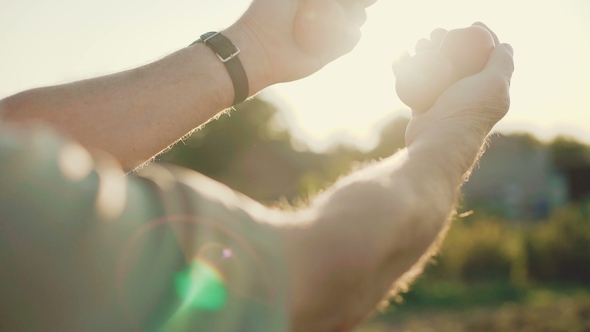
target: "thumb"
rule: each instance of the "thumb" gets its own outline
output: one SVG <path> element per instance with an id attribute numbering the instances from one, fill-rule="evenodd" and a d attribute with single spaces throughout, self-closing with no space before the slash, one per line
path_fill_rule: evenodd
<path id="1" fill-rule="evenodd" d="M 503 43 L 495 47 L 491 54 L 487 64 L 484 70 L 489 73 L 500 76 L 509 83 L 511 79 L 514 68 L 514 63 L 513 56 L 514 52 L 512 46 L 506 43 Z"/>
<path id="2" fill-rule="evenodd" d="M 360 31 L 359 26 L 354 23 L 349 21 L 346 11 L 338 1 L 332 0 L 307 0 L 299 10 L 294 22 L 294 35 L 295 39 L 301 48 L 309 54 L 316 55 L 337 54 L 338 56 L 349 52 L 357 44 L 360 39 Z"/>

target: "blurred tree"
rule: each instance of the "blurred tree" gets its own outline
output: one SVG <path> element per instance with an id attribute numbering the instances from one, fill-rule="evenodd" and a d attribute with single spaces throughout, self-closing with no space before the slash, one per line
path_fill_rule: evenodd
<path id="1" fill-rule="evenodd" d="M 299 182 L 301 177 L 312 169 L 321 170 L 321 165 L 327 157 L 309 152 L 300 152 L 293 149 L 289 132 L 278 129 L 273 121 L 278 111 L 275 106 L 259 98 L 254 98 L 237 106 L 235 110 L 221 115 L 204 126 L 160 156 L 160 160 L 180 165 L 197 171 L 221 182 L 255 199 L 267 202 L 275 201 L 282 197 L 292 200 L 300 194 Z"/>
<path id="2" fill-rule="evenodd" d="M 505 219 L 490 216 L 495 207 L 490 199 L 480 199 L 476 203 L 466 195 L 461 211 L 476 210 L 475 214 L 456 221 L 442 247 L 441 253 L 427 269 L 426 273 L 404 298 L 406 303 L 447 306 L 520 301 L 528 282 L 578 282 L 590 284 L 590 205 L 573 205 L 552 214 L 541 224 L 508 224 Z M 348 172 L 368 161 L 388 157 L 405 146 L 404 135 L 409 120 L 405 118 L 393 118 L 385 122 L 380 132 L 379 141 L 375 148 L 369 151 L 362 151 L 355 147 L 342 144 L 320 154 L 294 147 L 292 134 L 276 125 L 276 117 L 281 110 L 258 97 L 237 106 L 234 111 L 222 115 L 176 145 L 158 159 L 193 169 L 267 204 L 286 202 L 292 205 L 305 204 L 307 200 Z M 590 160 L 587 146 L 566 138 L 558 138 L 549 144 L 544 144 L 528 134 L 505 137 L 493 137 L 490 150 L 481 161 L 483 173 L 476 169 L 470 183 L 485 187 L 486 183 L 497 184 L 502 180 L 516 182 L 531 178 L 531 183 L 547 180 L 545 174 L 553 175 L 552 168 L 544 172 L 534 172 L 542 162 L 563 172 L 573 165 L 586 165 Z M 504 199 L 505 190 L 491 193 Z M 532 178 L 537 173 L 544 176 Z"/>
<path id="3" fill-rule="evenodd" d="M 395 117 L 397 118 L 390 119 L 381 130 L 379 142 L 377 146 L 371 151 L 367 153 L 365 158 L 376 159 L 387 157 L 392 155 L 400 149 L 404 148 L 406 146 L 405 141 L 405 131 L 410 119 L 403 117 Z"/>
<path id="4" fill-rule="evenodd" d="M 541 282 L 561 282 L 590 283 L 590 220 L 579 205 L 572 205 L 567 208 L 561 209 L 552 214 L 550 221 L 529 233 L 526 244 L 530 277 Z"/>
<path id="5" fill-rule="evenodd" d="M 174 146 L 167 152 L 159 157 L 159 160 L 180 165 L 197 171 L 221 182 L 253 198 L 269 204 L 279 201 L 285 201 L 297 205 L 304 203 L 312 196 L 328 186 L 357 165 L 369 159 L 374 159 L 388 156 L 404 146 L 404 134 L 408 119 L 395 119 L 384 127 L 378 146 L 373 151 L 363 152 L 354 146 L 338 145 L 323 153 L 315 153 L 293 147 L 293 139 L 290 133 L 276 125 L 275 118 L 281 110 L 270 103 L 259 98 L 254 98 L 237 106 L 233 112 L 223 114 Z"/>
<path id="6" fill-rule="evenodd" d="M 553 165 L 565 175 L 567 182 L 569 199 L 573 201 L 581 201 L 586 198 L 590 197 L 590 147 L 571 138 L 565 137 L 558 137 L 549 144 L 553 160 Z"/>
<path id="7" fill-rule="evenodd" d="M 553 164 L 559 169 L 564 169 L 586 165 L 590 165 L 590 148 L 586 145 L 577 141 L 572 138 L 560 136 L 555 138 L 548 146 L 548 147 L 552 154 L 553 160 Z"/>

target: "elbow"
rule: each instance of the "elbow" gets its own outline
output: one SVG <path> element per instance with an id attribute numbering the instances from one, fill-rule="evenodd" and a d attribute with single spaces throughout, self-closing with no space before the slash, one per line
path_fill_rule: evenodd
<path id="1" fill-rule="evenodd" d="M 26 111 L 29 107 L 30 91 L 24 91 L 5 98 L 0 101 L 0 118 L 6 121 L 18 121 L 24 118 Z"/>
<path id="2" fill-rule="evenodd" d="M 4 119 L 5 120 L 9 119 L 13 109 L 14 109 L 14 102 L 15 96 L 10 96 L 0 100 L 0 119 Z"/>

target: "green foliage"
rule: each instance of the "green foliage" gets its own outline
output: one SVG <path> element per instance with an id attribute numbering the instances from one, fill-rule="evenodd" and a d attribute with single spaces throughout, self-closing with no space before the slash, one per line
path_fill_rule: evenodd
<path id="1" fill-rule="evenodd" d="M 543 282 L 563 282 L 590 283 L 590 218 L 584 213 L 586 204 L 579 207 L 572 207 L 556 211 L 551 217 L 549 221 L 528 234 L 526 243 L 530 277 Z"/>
<path id="2" fill-rule="evenodd" d="M 501 219 L 475 214 L 455 221 L 442 247 L 441 252 L 409 292 L 395 298 L 388 309 L 373 322 L 366 327 L 366 331 L 377 332 L 398 331 L 590 331 L 590 203 L 571 204 L 551 214 L 548 219 L 534 223 L 522 224 L 509 223 Z"/>
<path id="3" fill-rule="evenodd" d="M 211 177 L 216 178 L 225 173 L 236 164 L 234 163 L 241 153 L 261 143 L 272 140 L 276 144 L 282 145 L 287 149 L 290 137 L 287 133 L 271 132 L 271 119 L 277 114 L 277 109 L 271 105 L 258 99 L 254 99 L 240 105 L 234 112 L 222 114 L 217 118 L 211 121 L 175 146 L 169 151 L 160 157 L 164 161 L 173 163 L 196 170 Z"/>
<path id="4" fill-rule="evenodd" d="M 273 105 L 257 97 L 239 105 L 233 111 L 223 114 L 177 144 L 160 157 L 161 161 L 172 163 L 195 170 L 227 185 L 263 203 L 274 204 L 278 201 L 294 205 L 304 204 L 308 199 L 327 187 L 343 175 L 349 173 L 355 166 L 369 160 L 387 157 L 405 145 L 404 140 L 405 127 L 409 120 L 398 117 L 384 126 L 378 146 L 371 151 L 364 152 L 355 147 L 343 145 L 335 146 L 329 151 L 318 153 L 307 151 L 298 144 L 293 144 L 293 138 L 289 132 L 277 125 L 276 117 L 281 111 Z"/>
<path id="5" fill-rule="evenodd" d="M 477 306 L 489 306 L 498 305 L 508 301 L 520 301 L 524 298 L 526 293 L 525 289 L 508 282 L 491 281 L 471 283 L 459 282 L 429 278 L 427 277 L 413 286 L 410 292 L 402 295 L 402 306 L 396 305 L 392 311 L 403 311 L 430 308 L 442 308 L 460 310 Z"/>
<path id="6" fill-rule="evenodd" d="M 553 212 L 548 219 L 534 222 L 516 222 L 490 216 L 496 207 L 491 205 L 489 200 L 480 200 L 472 216 L 457 219 L 450 231 L 439 254 L 428 268 L 425 275 L 404 298 L 409 302 L 449 304 L 456 300 L 462 303 L 478 303 L 493 302 L 500 299 L 517 300 L 521 295 L 521 288 L 536 283 L 590 283 L 590 204 L 572 205 Z M 303 203 L 358 165 L 367 161 L 387 157 L 405 146 L 404 135 L 408 119 L 394 119 L 382 127 L 379 144 L 371 151 L 362 151 L 350 146 L 338 146 L 322 154 L 293 148 L 291 133 L 276 125 L 275 119 L 280 110 L 265 101 L 255 98 L 238 106 L 236 110 L 211 122 L 162 156 L 163 160 L 194 169 L 254 198 L 269 204 L 279 201 L 294 205 Z M 491 169 L 489 182 L 498 182 L 492 166 L 505 165 L 516 159 L 493 159 L 496 154 L 505 157 L 528 155 L 535 156 L 538 151 L 550 152 L 554 166 L 565 168 L 589 163 L 589 147 L 567 138 L 559 138 L 548 144 L 543 144 L 530 135 L 518 135 L 504 140 L 505 150 L 491 148 L 482 161 L 482 166 Z M 490 289 L 478 289 L 474 295 L 482 298 L 468 298 L 472 292 L 463 286 L 479 284 L 492 285 Z"/>
<path id="7" fill-rule="evenodd" d="M 437 257 L 407 294 L 396 297 L 389 310 L 395 314 L 382 317 L 402 317 L 404 321 L 393 323 L 399 330 L 422 331 L 590 331 L 590 292 L 582 290 L 590 285 L 590 204 L 573 204 L 555 211 L 546 219 L 533 222 L 511 221 L 498 217 L 506 208 L 487 199 L 470 200 L 466 201 L 475 214 L 455 221 Z M 269 204 L 278 201 L 293 205 L 302 204 L 361 163 L 387 157 L 404 147 L 404 134 L 408 119 L 394 119 L 382 127 L 379 144 L 372 151 L 362 151 L 352 146 L 338 146 L 324 153 L 316 153 L 293 147 L 291 133 L 277 126 L 275 119 L 280 110 L 265 101 L 255 98 L 238 106 L 236 110 L 209 123 L 162 156 L 162 160 L 194 169 L 256 199 Z M 514 182 L 521 180 L 512 167 L 520 157 L 528 155 L 533 162 L 537 152 L 549 153 L 553 166 L 561 170 L 590 164 L 590 147 L 567 138 L 558 138 L 548 144 L 540 143 L 533 135 L 512 135 L 504 144 L 508 147 L 494 150 L 494 143 L 480 164 L 490 174 L 489 183 L 497 182 L 499 176 Z M 391 331 L 376 325 L 365 330 L 374 332 Z M 572 283 L 582 284 L 581 289 L 568 290 Z M 506 173 L 498 173 L 498 165 L 506 167 Z M 503 198 L 505 193 L 501 191 L 496 194 Z M 554 285 L 567 285 L 564 290 Z M 523 174 L 532 172 L 525 168 Z M 431 312 L 450 309 L 454 311 Z"/>
<path id="8" fill-rule="evenodd" d="M 497 219 L 491 218 L 482 218 L 471 222 L 461 219 L 456 220 L 448 234 L 440 254 L 435 260 L 435 264 L 431 268 L 433 274 L 442 279 L 461 281 L 495 280 L 510 281 L 512 265 L 519 261 L 517 256 L 520 252 L 518 245 L 518 231 Z"/>
<path id="9" fill-rule="evenodd" d="M 223 114 L 217 119 L 210 122 L 181 142 L 177 143 L 172 149 L 160 157 L 162 161 L 173 163 L 192 169 L 221 182 L 253 198 L 270 204 L 284 198 L 292 202 L 312 187 L 312 182 L 304 177 L 311 172 L 318 173 L 313 179 L 317 182 L 316 186 L 323 186 L 326 176 L 323 166 L 328 159 L 326 155 L 294 150 L 290 133 L 277 127 L 275 120 L 278 110 L 275 106 L 260 99 L 255 98 L 237 106 L 236 110 Z M 303 182 L 303 187 L 298 183 Z"/>
<path id="10" fill-rule="evenodd" d="M 527 290 L 525 297 L 516 301 L 507 301 L 493 306 L 485 307 L 478 306 L 472 307 L 465 307 L 460 310 L 443 307 L 419 310 L 398 311 L 386 316 L 381 316 L 365 327 L 361 328 L 359 332 L 415 331 L 464 332 L 544 331 L 570 331 L 581 332 L 590 330 L 590 294 L 587 290 L 579 289 L 573 289 L 566 291 L 544 288 Z M 470 288 L 466 290 L 473 293 L 480 291 L 476 288 Z"/>
<path id="11" fill-rule="evenodd" d="M 556 138 L 549 144 L 549 148 L 552 153 L 554 164 L 559 168 L 563 168 L 574 167 L 582 165 L 587 165 L 590 161 L 590 150 L 588 146 L 579 142 L 572 138 L 560 136 Z"/>
<path id="12" fill-rule="evenodd" d="M 502 331 L 515 330 L 520 321 L 534 329 L 583 331 L 582 327 L 590 328 L 590 228 L 589 203 L 570 205 L 551 214 L 548 219 L 540 222 L 515 224 L 496 218 L 475 214 L 455 221 L 437 257 L 409 292 L 393 299 L 391 308 L 381 318 L 411 326 L 418 320 L 433 316 L 433 311 L 458 331 Z M 508 305 L 514 312 L 509 315 L 510 311 L 502 309 Z M 548 320 L 542 315 L 553 315 L 554 319 Z M 463 317 L 459 312 L 471 312 Z M 560 312 L 565 307 L 570 311 Z M 475 314 L 481 311 L 487 315 Z"/>
<path id="13" fill-rule="evenodd" d="M 531 282 L 570 283 L 572 282 L 590 284 L 590 218 L 587 212 L 588 204 L 576 204 L 555 211 L 547 220 L 534 223 L 522 224 L 509 223 L 497 218 L 473 215 L 467 218 L 461 218 L 455 221 L 441 249 L 440 253 L 428 269 L 426 274 L 430 279 L 460 282 L 480 282 L 484 281 L 509 282 L 517 286 L 521 286 Z"/>

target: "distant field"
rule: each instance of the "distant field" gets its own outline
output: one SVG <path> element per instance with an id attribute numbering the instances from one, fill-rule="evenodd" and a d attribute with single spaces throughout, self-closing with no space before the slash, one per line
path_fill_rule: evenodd
<path id="1" fill-rule="evenodd" d="M 462 308 L 455 306 L 451 310 L 437 305 L 432 308 L 412 306 L 407 309 L 403 304 L 395 306 L 377 317 L 369 324 L 358 330 L 358 332 L 494 332 L 524 331 L 529 332 L 590 332 L 590 292 L 585 288 L 574 289 L 544 288 L 526 290 L 521 301 L 515 302 L 509 301 L 499 305 L 491 306 L 477 306 Z"/>

